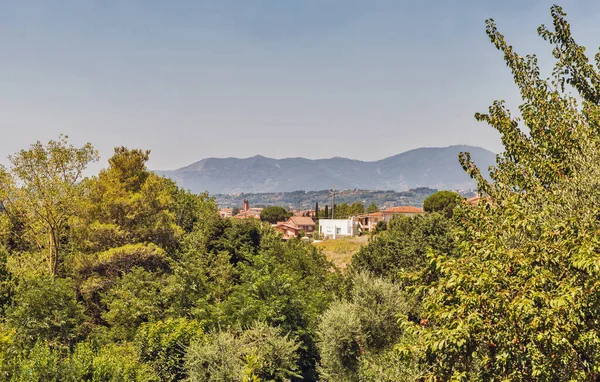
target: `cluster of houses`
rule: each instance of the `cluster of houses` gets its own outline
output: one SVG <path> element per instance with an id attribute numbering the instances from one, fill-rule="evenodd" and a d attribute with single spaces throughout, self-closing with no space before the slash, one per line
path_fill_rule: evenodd
<path id="1" fill-rule="evenodd" d="M 243 209 L 238 212 L 239 213 L 234 214 L 234 208 L 224 208 L 220 209 L 219 213 L 222 218 L 229 218 L 231 217 L 241 219 L 252 218 L 256 219 L 260 219 L 260 215 L 263 209 L 264 208 L 250 208 L 248 200 L 243 200 Z"/>
<path id="2" fill-rule="evenodd" d="M 385 209 L 377 212 L 353 216 L 347 219 L 319 219 L 318 230 L 319 236 L 325 238 L 333 238 L 351 236 L 355 236 L 361 233 L 373 231 L 379 222 L 387 222 L 397 216 L 411 216 L 424 213 L 423 209 L 411 206 L 402 206 Z M 316 214 L 314 210 L 304 210 L 300 211 L 291 211 L 295 214 L 286 221 L 276 223 L 273 226 L 276 230 L 282 233 L 284 239 L 299 237 L 312 237 L 317 231 L 317 225 L 313 219 Z M 233 209 L 229 208 L 224 208 L 219 211 L 222 218 L 227 218 L 231 217 L 241 219 L 251 218 L 260 219 L 260 214 L 263 208 L 251 208 L 247 200 L 244 200 L 243 209 L 233 216 Z"/>
<path id="3" fill-rule="evenodd" d="M 264 208 L 254 207 L 250 207 L 248 200 L 243 200 L 243 209 L 239 210 L 235 215 L 233 208 L 223 208 L 219 210 L 220 218 L 231 218 L 244 219 L 249 218 L 260 219 L 260 215 Z M 314 210 L 292 210 L 291 212 L 296 216 L 313 218 L 317 215 Z"/>

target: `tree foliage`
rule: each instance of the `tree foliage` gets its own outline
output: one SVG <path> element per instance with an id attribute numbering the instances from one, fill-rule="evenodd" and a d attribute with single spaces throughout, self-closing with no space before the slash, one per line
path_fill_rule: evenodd
<path id="1" fill-rule="evenodd" d="M 296 351 L 299 345 L 275 328 L 268 326 L 263 323 L 257 322 L 246 330 L 236 330 L 222 331 L 210 334 L 191 344 L 186 359 L 186 367 L 191 381 L 240 381 L 267 380 L 282 381 L 287 378 L 294 377 L 299 377 L 296 361 Z"/>
<path id="2" fill-rule="evenodd" d="M 391 220 L 386 231 L 380 233 L 354 255 L 350 267 L 353 272 L 369 272 L 377 276 L 396 281 L 413 272 L 422 271 L 428 267 L 427 252 L 431 250 L 447 253 L 453 251 L 452 222 L 444 216 L 436 213 L 420 216 L 396 218 Z"/>
<path id="3" fill-rule="evenodd" d="M 270 206 L 265 208 L 261 211 L 260 216 L 261 221 L 264 221 L 272 224 L 276 224 L 278 222 L 287 221 L 293 214 L 288 211 L 284 208 L 279 206 Z"/>
<path id="4" fill-rule="evenodd" d="M 176 381 L 183 380 L 188 377 L 184 367 L 185 355 L 191 341 L 196 341 L 203 337 L 203 331 L 201 325 L 196 321 L 183 318 L 170 318 L 164 321 L 151 322 L 142 324 L 136 334 L 134 344 L 140 359 L 151 366 L 161 381 Z"/>
<path id="5" fill-rule="evenodd" d="M 333 298 L 338 282 L 323 254 L 309 244 L 296 241 L 284 242 L 271 227 L 254 220 L 220 219 L 215 201 L 206 194 L 194 195 L 180 189 L 170 180 L 158 176 L 146 169 L 149 151 L 117 147 L 106 168 L 96 176 L 83 180 L 75 170 L 83 170 L 86 160 L 96 158 L 91 146 L 76 150 L 63 137 L 47 146 L 36 144 L 30 151 L 18 153 L 19 167 L 26 159 L 29 173 L 38 184 L 32 186 L 18 178 L 14 169 L 0 171 L 0 328 L 0 380 L 87 380 L 94 381 L 139 380 L 147 381 L 182 380 L 189 377 L 185 366 L 191 344 L 204 343 L 214 335 L 232 335 L 240 346 L 232 348 L 244 370 L 235 377 L 250 379 L 315 378 L 318 353 L 315 343 L 318 317 Z M 60 213 L 60 224 L 46 229 L 55 229 L 58 246 L 42 258 L 31 225 L 42 227 L 33 205 L 23 203 L 33 200 L 35 192 L 54 192 L 49 205 L 40 202 L 41 213 Z M 49 177 L 46 172 L 64 164 L 65 174 Z M 214 365 L 225 362 L 224 355 L 217 353 Z M 52 267 L 44 264 L 52 252 Z"/>
<path id="6" fill-rule="evenodd" d="M 374 213 L 379 211 L 379 209 L 375 203 L 373 202 L 367 207 L 368 208 L 364 211 L 369 214 Z"/>
<path id="7" fill-rule="evenodd" d="M 80 220 L 76 227 L 77 243 L 83 252 L 97 252 L 123 245 L 150 242 L 160 246 L 165 249 L 174 249 L 184 231 L 183 227 L 177 224 L 177 220 L 188 229 L 193 222 L 186 221 L 191 219 L 182 216 L 181 195 L 172 181 L 158 176 L 147 170 L 145 165 L 150 151 L 131 150 L 120 146 L 109 160 L 110 166 L 86 182 L 86 202 L 80 213 Z"/>
<path id="8" fill-rule="evenodd" d="M 458 212 L 458 241 L 456 253 L 430 253 L 429 262 L 441 275 L 432 285 L 424 285 L 423 316 L 421 321 L 404 320 L 403 328 L 419 338 L 416 347 L 399 347 L 400 354 L 419 356 L 431 369 L 423 376 L 429 380 L 597 380 L 600 353 L 597 288 L 597 215 L 598 133 L 599 119 L 597 70 L 571 36 L 562 8 L 555 6 L 551 10 L 555 29 L 540 27 L 539 34 L 554 46 L 553 53 L 557 61 L 551 79 L 542 79 L 536 56 L 520 57 L 498 31 L 493 20 L 487 22 L 487 32 L 493 44 L 502 51 L 523 99 L 519 119 L 513 118 L 502 102 L 495 102 L 487 114 L 478 114 L 477 118 L 487 122 L 500 132 L 506 151 L 500 155 L 488 181 L 466 155 L 462 156 L 464 166 L 478 181 L 480 191 L 487 197 L 476 207 L 463 206 Z M 569 94 L 569 87 L 577 92 L 579 100 Z"/>
<path id="9" fill-rule="evenodd" d="M 505 149 L 486 178 L 465 152 L 459 158 L 466 171 L 477 180 L 482 202 L 472 206 L 445 192 L 428 198 L 426 215 L 392 220 L 355 255 L 346 273 L 342 275 L 313 245 L 297 240 L 283 241 L 270 225 L 254 220 L 220 219 L 215 201 L 206 194 L 194 195 L 146 169 L 149 151 L 118 147 L 105 170 L 86 180 L 80 173 L 98 155 L 89 144 L 76 149 L 63 137 L 46 145 L 38 144 L 11 157 L 12 168 L 0 170 L 0 381 L 66 381 L 285 380 L 378 381 L 596 380 L 600 378 L 600 250 L 598 208 L 600 201 L 600 53 L 591 61 L 573 38 L 561 7 L 552 7 L 553 28 L 541 26 L 537 32 L 552 45 L 556 63 L 550 79 L 543 78 L 535 56 L 518 56 L 489 19 L 486 33 L 503 55 L 523 99 L 517 119 L 500 100 L 485 113 L 475 116 L 499 130 Z M 335 216 L 341 218 L 365 212 L 362 203 L 335 205 Z"/>
<path id="10" fill-rule="evenodd" d="M 31 345 L 39 341 L 47 342 L 52 346 L 65 345 L 72 345 L 77 338 L 77 329 L 84 319 L 82 306 L 77 302 L 74 286 L 71 280 L 46 276 L 22 281 L 16 290 L 12 305 L 7 310 L 6 319 L 9 326 L 16 329 L 18 340 Z"/>
<path id="11" fill-rule="evenodd" d="M 454 192 L 443 190 L 444 191 L 439 191 L 431 195 L 424 200 L 423 207 L 424 211 L 429 212 L 440 212 L 448 217 L 452 217 L 454 208 L 460 203 L 460 195 Z"/>
<path id="12" fill-rule="evenodd" d="M 62 254 L 61 244 L 67 232 L 69 221 L 73 216 L 83 189 L 80 184 L 85 169 L 89 163 L 98 159 L 97 151 L 88 143 L 79 149 L 67 143 L 67 136 L 62 136 L 57 140 L 50 140 L 46 146 L 39 142 L 32 145 L 29 150 L 22 150 L 18 153 L 9 157 L 11 163 L 10 174 L 0 170 L 0 187 L 4 188 L 0 192 L 4 211 L 23 223 L 23 234 L 33 243 L 36 250 L 44 256 L 50 273 L 56 275 Z"/>
<path id="13" fill-rule="evenodd" d="M 410 298 L 402 292 L 399 286 L 380 278 L 376 278 L 366 273 L 359 273 L 353 277 L 352 291 L 348 299 L 334 302 L 324 314 L 320 323 L 318 332 L 320 340 L 319 345 L 321 357 L 321 375 L 324 381 L 361 381 L 361 374 L 369 374 L 373 380 L 382 380 L 383 373 L 368 365 L 376 359 L 393 350 L 393 346 L 403 334 L 397 323 L 397 315 L 406 314 L 410 309 Z M 406 364 L 401 366 L 396 362 L 403 370 L 395 375 L 397 381 L 406 380 L 412 376 Z"/>
<path id="14" fill-rule="evenodd" d="M 359 202 L 355 202 L 351 204 L 344 203 L 335 205 L 334 215 L 333 219 L 345 219 L 355 215 L 364 214 L 365 210 L 363 203 Z"/>

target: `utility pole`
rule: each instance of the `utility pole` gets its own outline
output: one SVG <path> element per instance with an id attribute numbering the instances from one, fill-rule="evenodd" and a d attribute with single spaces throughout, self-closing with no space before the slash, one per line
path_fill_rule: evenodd
<path id="1" fill-rule="evenodd" d="M 335 208 L 335 186 L 333 186 L 331 191 L 330 192 L 331 196 L 332 194 L 332 212 L 331 217 L 332 219 L 336 216 L 334 214 Z"/>

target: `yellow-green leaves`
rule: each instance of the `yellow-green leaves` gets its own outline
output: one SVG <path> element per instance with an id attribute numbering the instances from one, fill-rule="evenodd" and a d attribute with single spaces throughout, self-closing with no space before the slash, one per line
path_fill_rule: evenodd
<path id="1" fill-rule="evenodd" d="M 542 78 L 536 56 L 520 56 L 504 39 L 493 20 L 488 21 L 487 33 L 495 47 L 501 51 L 522 97 L 519 119 L 512 117 L 504 102 L 496 101 L 486 114 L 477 114 L 476 118 L 489 124 L 500 132 L 505 152 L 499 155 L 489 183 L 466 154 L 460 155 L 463 166 L 479 183 L 479 190 L 488 196 L 477 206 L 463 206 L 455 212 L 461 225 L 456 256 L 430 255 L 440 273 L 439 280 L 429 286 L 429 293 L 425 294 L 423 317 L 428 318 L 428 325 L 418 328 L 422 361 L 431 368 L 425 377 L 434 380 L 597 380 L 600 359 L 600 242 L 597 237 L 600 232 L 600 157 L 599 116 L 600 74 L 571 36 L 565 15 L 559 7 L 553 7 L 554 31 L 541 27 L 540 35 L 554 46 L 554 55 L 557 61 L 552 80 Z M 574 89 L 582 103 L 568 93 Z"/>
<path id="2" fill-rule="evenodd" d="M 82 194 L 81 180 L 85 169 L 89 163 L 98 159 L 98 153 L 89 143 L 79 148 L 69 144 L 66 136 L 61 136 L 58 141 L 50 140 L 46 146 L 38 141 L 29 148 L 9 157 L 11 163 L 10 174 L 0 169 L 0 196 L 7 214 L 23 223 L 23 234 L 45 258 L 50 273 L 56 274 L 61 257 L 61 242 L 70 218 L 72 218 Z"/>

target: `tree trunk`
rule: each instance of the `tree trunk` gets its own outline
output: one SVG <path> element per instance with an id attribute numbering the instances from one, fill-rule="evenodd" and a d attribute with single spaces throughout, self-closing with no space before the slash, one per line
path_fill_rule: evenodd
<path id="1" fill-rule="evenodd" d="M 51 239 L 50 252 L 50 271 L 53 276 L 57 274 L 58 261 L 59 243 L 58 238 L 56 234 L 56 230 L 52 229 L 51 230 L 50 235 Z"/>

